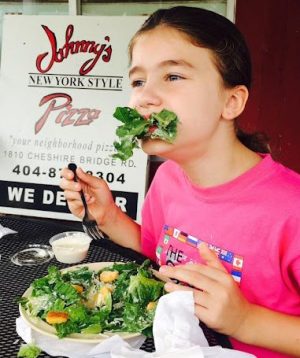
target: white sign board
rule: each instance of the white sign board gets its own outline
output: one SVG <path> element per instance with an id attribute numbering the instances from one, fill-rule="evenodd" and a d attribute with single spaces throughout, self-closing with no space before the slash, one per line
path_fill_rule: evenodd
<path id="1" fill-rule="evenodd" d="M 133 218 L 138 220 L 142 202 L 144 197 L 147 171 L 147 156 L 140 150 L 136 150 L 133 157 L 124 162 L 111 158 L 114 151 L 113 143 L 116 139 L 115 130 L 121 123 L 112 117 L 116 106 L 127 106 L 129 95 L 127 47 L 130 39 L 143 22 L 145 17 L 109 17 L 33 16 L 7 15 L 4 19 L 0 83 L 1 132 L 0 137 L 0 212 L 5 213 L 65 219 L 75 219 L 69 212 L 63 194 L 59 187 L 60 170 L 72 162 L 93 174 L 103 178 L 108 182 L 117 204 Z"/>

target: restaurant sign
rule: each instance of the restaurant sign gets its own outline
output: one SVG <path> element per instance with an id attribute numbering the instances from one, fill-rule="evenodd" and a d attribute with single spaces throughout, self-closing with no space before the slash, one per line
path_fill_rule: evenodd
<path id="1" fill-rule="evenodd" d="M 147 156 L 141 151 L 136 151 L 133 157 L 126 161 L 115 159 L 111 156 L 115 151 L 113 143 L 116 139 L 115 130 L 120 123 L 112 117 L 116 106 L 126 106 L 129 98 L 128 68 L 127 47 L 131 37 L 144 21 L 144 17 L 108 17 L 32 16 L 8 15 L 4 17 L 1 59 L 0 92 L 1 123 L 0 142 L 0 212 L 5 213 L 65 219 L 74 219 L 69 211 L 62 191 L 59 187 L 61 169 L 71 162 L 76 164 L 88 172 L 106 180 L 112 191 L 116 204 L 133 218 L 139 220 L 141 205 L 144 197 L 147 172 Z"/>

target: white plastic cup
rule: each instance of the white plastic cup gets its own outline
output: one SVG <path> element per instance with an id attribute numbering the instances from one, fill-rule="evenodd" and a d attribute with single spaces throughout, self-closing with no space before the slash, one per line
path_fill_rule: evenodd
<path id="1" fill-rule="evenodd" d="M 91 240 L 89 236 L 82 232 L 78 231 L 71 231 L 67 232 L 60 233 L 52 237 L 49 241 L 52 247 L 53 252 L 57 260 L 58 261 L 63 263 L 70 264 L 77 263 L 82 261 L 86 258 L 89 248 Z"/>

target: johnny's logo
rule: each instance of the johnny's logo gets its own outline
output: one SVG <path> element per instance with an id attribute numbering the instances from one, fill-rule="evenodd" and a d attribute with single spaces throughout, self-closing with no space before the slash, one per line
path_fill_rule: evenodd
<path id="1" fill-rule="evenodd" d="M 100 57 L 105 62 L 109 62 L 112 54 L 112 48 L 110 44 L 109 45 L 110 37 L 105 35 L 104 40 L 108 43 L 100 44 L 93 41 L 84 40 L 78 41 L 71 41 L 74 30 L 74 26 L 70 24 L 67 27 L 65 35 L 65 44 L 59 48 L 57 46 L 57 41 L 55 33 L 50 30 L 47 26 L 43 25 L 42 26 L 49 40 L 51 48 L 51 52 L 45 52 L 37 56 L 36 61 L 36 68 L 41 73 L 46 73 L 51 69 L 54 63 L 59 63 L 65 60 L 70 55 L 81 53 L 93 54 L 93 57 L 84 62 L 79 71 L 79 75 L 86 75 L 94 68 Z"/>

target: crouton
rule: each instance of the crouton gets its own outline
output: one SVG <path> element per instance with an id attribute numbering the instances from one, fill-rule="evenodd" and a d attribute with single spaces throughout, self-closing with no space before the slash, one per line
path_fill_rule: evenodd
<path id="1" fill-rule="evenodd" d="M 75 287 L 75 289 L 78 293 L 82 293 L 84 290 L 84 289 L 81 285 L 74 284 L 72 285 L 74 289 Z"/>
<path id="2" fill-rule="evenodd" d="M 100 281 L 107 283 L 112 282 L 117 279 L 119 275 L 118 271 L 103 271 L 100 275 Z"/>
<path id="3" fill-rule="evenodd" d="M 157 302 L 154 302 L 152 301 L 148 303 L 146 307 L 146 310 L 149 311 L 150 311 L 156 308 Z"/>
<path id="4" fill-rule="evenodd" d="M 66 322 L 68 319 L 68 314 L 64 312 L 50 311 L 49 311 L 46 316 L 46 319 L 47 323 L 52 325 L 55 324 L 60 324 Z"/>

